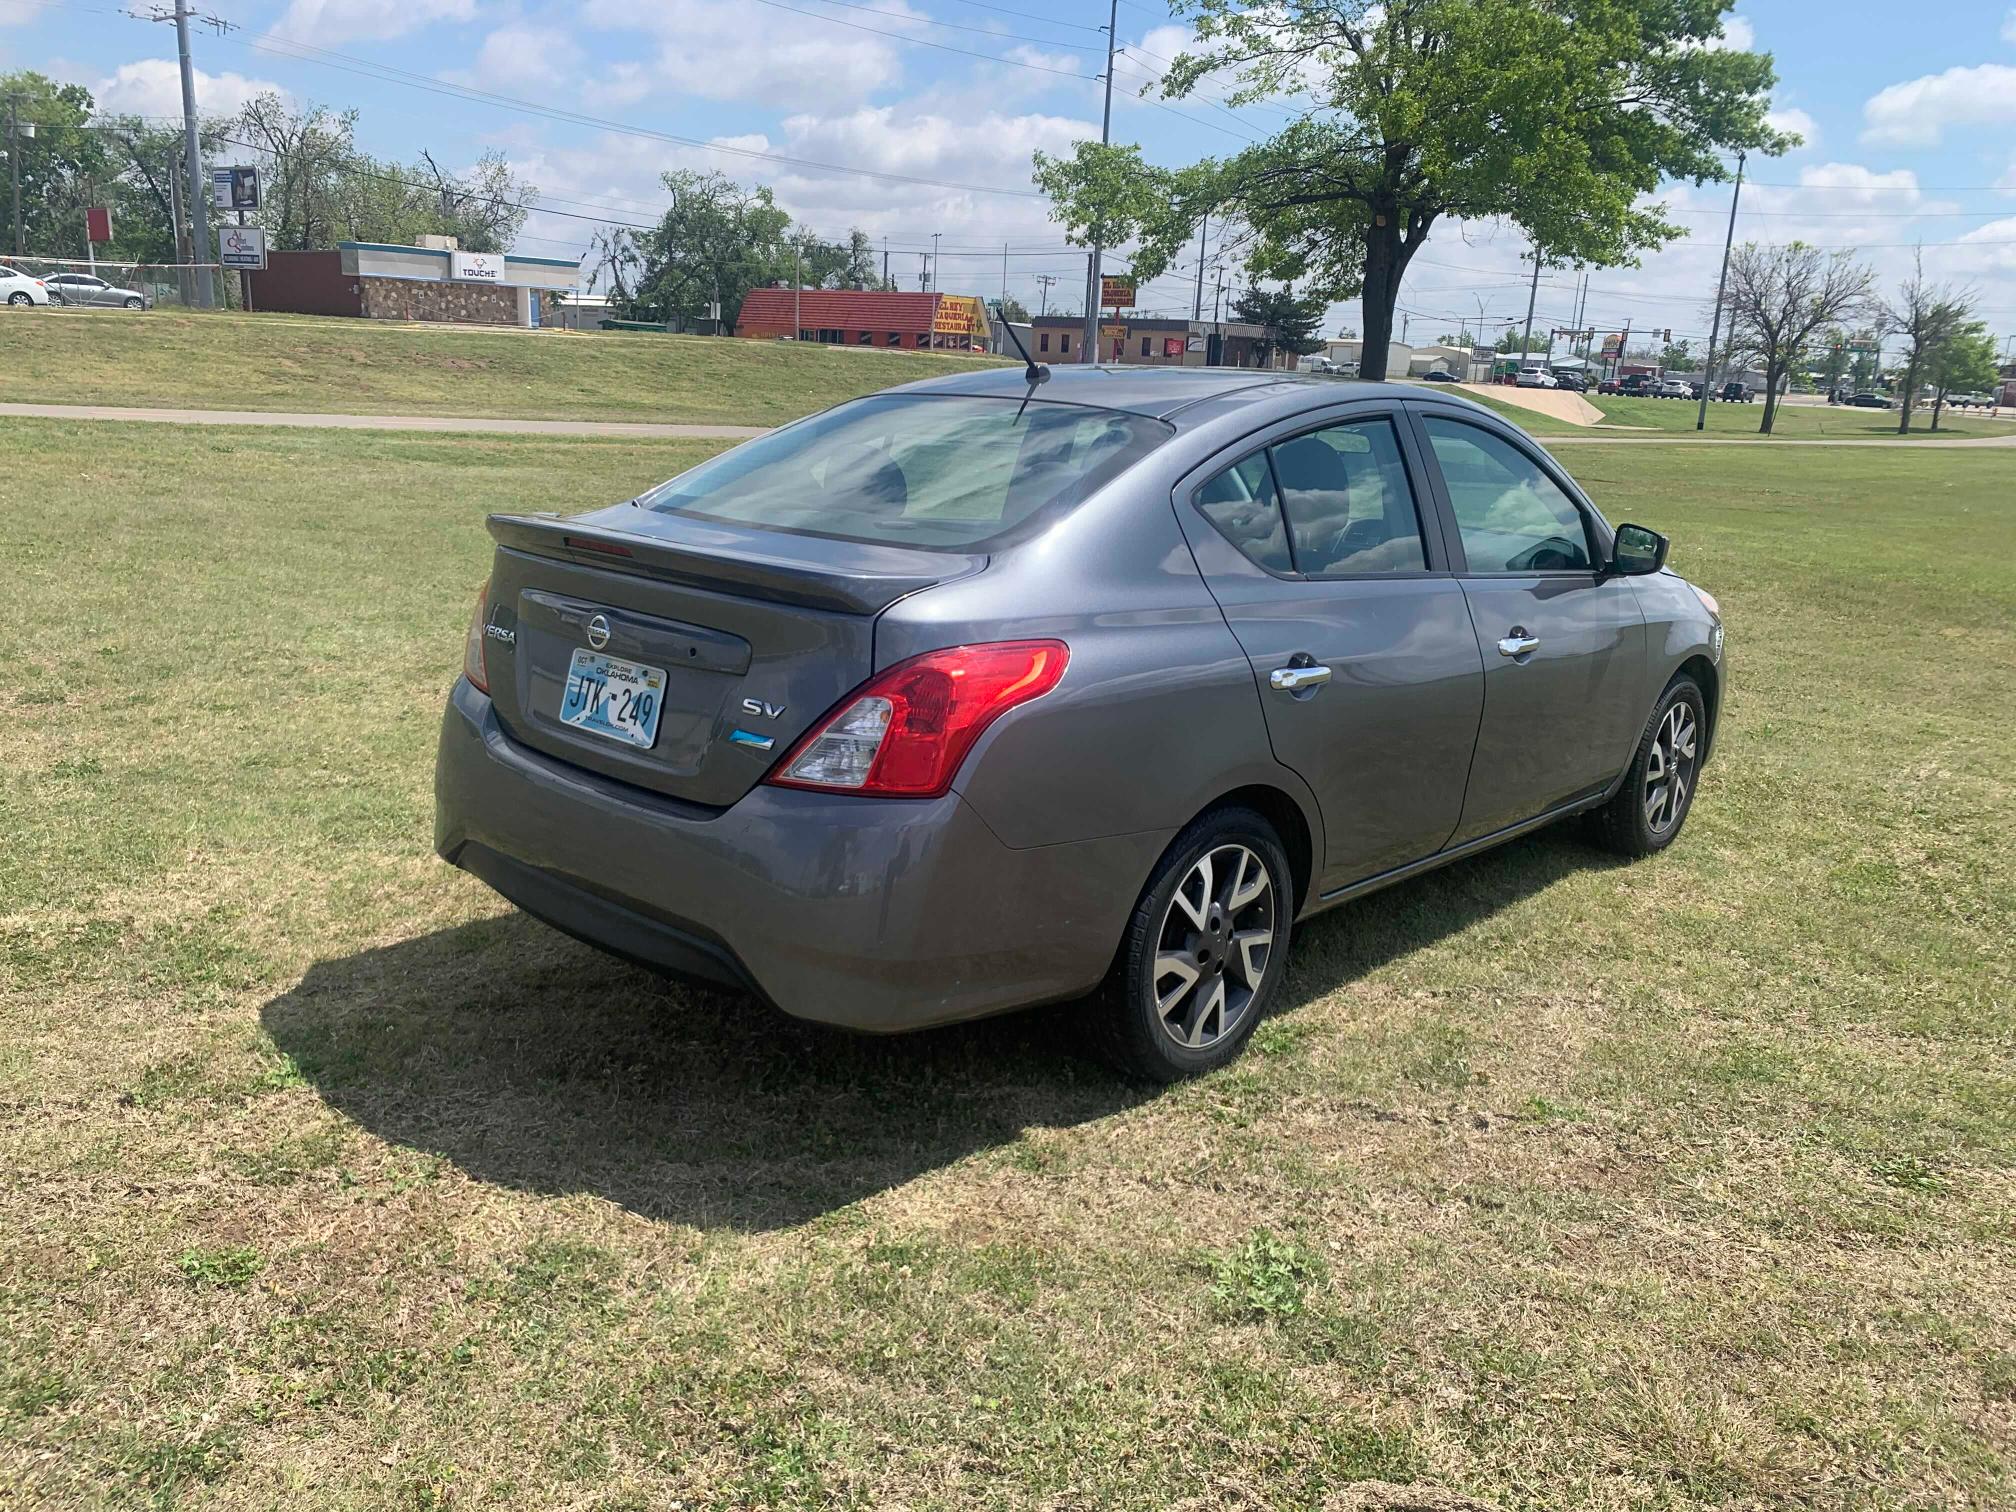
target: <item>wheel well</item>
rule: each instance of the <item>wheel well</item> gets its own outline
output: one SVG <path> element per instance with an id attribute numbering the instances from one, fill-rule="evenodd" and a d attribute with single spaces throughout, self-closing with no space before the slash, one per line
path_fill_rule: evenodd
<path id="1" fill-rule="evenodd" d="M 1297 913 L 1307 903 L 1313 879 L 1313 841 L 1307 821 L 1298 804 L 1282 790 L 1264 785 L 1253 785 L 1233 790 L 1221 796 L 1205 809 L 1205 813 L 1232 807 L 1244 807 L 1257 811 L 1272 824 L 1282 841 L 1293 875 Z"/>
<path id="2" fill-rule="evenodd" d="M 1675 676 L 1689 675 L 1702 690 L 1705 707 L 1707 733 L 1701 758 L 1704 764 L 1713 748 L 1718 724 L 1720 693 L 1718 668 L 1706 656 L 1697 654 L 1684 662 L 1677 670 Z"/>

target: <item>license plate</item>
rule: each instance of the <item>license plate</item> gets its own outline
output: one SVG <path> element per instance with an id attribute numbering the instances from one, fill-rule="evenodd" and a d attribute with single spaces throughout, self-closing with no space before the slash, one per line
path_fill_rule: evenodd
<path id="1" fill-rule="evenodd" d="M 623 660 L 585 649 L 573 651 L 560 713 L 562 723 L 642 749 L 653 745 L 662 708 L 666 675 L 665 670 Z"/>

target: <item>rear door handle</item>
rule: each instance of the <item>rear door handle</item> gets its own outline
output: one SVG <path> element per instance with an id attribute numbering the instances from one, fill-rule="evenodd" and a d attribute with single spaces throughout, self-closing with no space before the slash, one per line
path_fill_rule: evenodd
<path id="1" fill-rule="evenodd" d="M 1538 638 L 1527 633 L 1521 629 L 1515 628 L 1512 633 L 1498 641 L 1498 649 L 1501 655 L 1510 658 L 1515 658 L 1526 654 L 1536 649 L 1540 643 Z"/>
<path id="2" fill-rule="evenodd" d="M 1332 669 L 1325 665 L 1281 667 L 1274 670 L 1269 674 L 1269 685 L 1274 691 L 1293 692 L 1318 687 L 1332 679 Z"/>

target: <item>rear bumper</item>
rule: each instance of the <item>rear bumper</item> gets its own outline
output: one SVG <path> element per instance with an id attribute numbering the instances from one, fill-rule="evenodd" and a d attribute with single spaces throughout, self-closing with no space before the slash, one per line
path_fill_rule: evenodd
<path id="1" fill-rule="evenodd" d="M 1083 994 L 1104 977 L 1138 893 L 1169 835 L 1141 834 L 1018 850 L 1004 846 L 956 793 L 934 800 L 888 801 L 757 786 L 726 811 L 682 804 L 546 757 L 507 738 L 484 695 L 459 680 L 445 713 L 436 773 L 436 851 L 539 918 L 619 955 L 706 982 L 747 988 L 797 1017 L 868 1031 L 896 1032 Z"/>

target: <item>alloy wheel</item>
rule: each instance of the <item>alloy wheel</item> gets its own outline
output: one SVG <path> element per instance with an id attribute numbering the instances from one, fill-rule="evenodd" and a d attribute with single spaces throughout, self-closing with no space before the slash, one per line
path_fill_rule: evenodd
<path id="1" fill-rule="evenodd" d="M 1691 705 L 1681 698 L 1667 712 L 1649 751 L 1644 788 L 1644 808 L 1647 823 L 1654 835 L 1664 835 L 1679 822 L 1694 781 L 1697 763 L 1697 723 Z"/>
<path id="2" fill-rule="evenodd" d="M 1251 1009 L 1272 955 L 1276 921 L 1276 901 L 1273 880 L 1260 856 L 1242 843 L 1215 846 L 1193 864 L 1174 892 L 1162 922 L 1150 985 L 1162 1030 L 1177 1044 L 1191 1050 L 1207 1048 L 1238 1029 Z"/>

